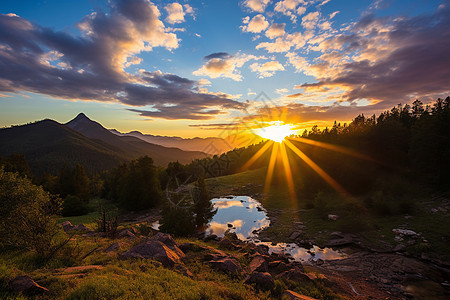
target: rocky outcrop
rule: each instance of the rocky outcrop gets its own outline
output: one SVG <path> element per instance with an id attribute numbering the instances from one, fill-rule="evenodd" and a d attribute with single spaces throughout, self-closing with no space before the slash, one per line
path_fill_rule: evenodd
<path id="1" fill-rule="evenodd" d="M 172 267 L 176 264 L 181 263 L 181 257 L 167 246 L 160 241 L 152 240 L 146 240 L 146 241 L 138 245 L 123 253 L 118 256 L 122 259 L 143 258 L 153 259 L 159 261 L 166 267 Z"/>
<path id="2" fill-rule="evenodd" d="M 135 234 L 128 230 L 129 229 L 125 229 L 120 231 L 117 237 L 120 238 L 127 238 L 132 239 L 136 238 Z"/>
<path id="3" fill-rule="evenodd" d="M 243 274 L 243 270 L 241 266 L 237 260 L 236 259 L 228 258 L 221 258 L 223 259 L 213 260 L 209 261 L 209 263 L 212 267 L 216 269 L 232 275 L 241 275 Z"/>
<path id="4" fill-rule="evenodd" d="M 257 272 L 268 272 L 268 264 L 266 260 L 263 256 L 257 255 L 259 256 L 255 256 L 250 263 L 248 268 L 250 273 Z"/>
<path id="5" fill-rule="evenodd" d="M 76 225 L 72 225 L 70 221 L 66 221 L 60 224 L 65 232 L 72 231 L 81 231 L 88 232 L 92 232 L 95 231 L 88 227 L 83 224 Z"/>
<path id="6" fill-rule="evenodd" d="M 160 232 L 153 236 L 151 240 L 162 242 L 165 245 L 171 250 L 174 252 L 181 258 L 185 256 L 185 254 L 180 250 L 179 245 L 172 237 L 170 234 Z"/>
<path id="7" fill-rule="evenodd" d="M 24 294 L 25 295 L 30 296 L 41 295 L 46 293 L 50 291 L 46 288 L 41 286 L 34 281 L 31 277 L 27 275 L 22 275 L 24 276 L 19 276 L 11 280 L 9 283 L 10 288 L 15 292 L 19 293 L 20 292 Z"/>
<path id="8" fill-rule="evenodd" d="M 283 272 L 277 276 L 280 279 L 284 281 L 293 281 L 299 283 L 311 282 L 311 279 L 304 273 L 298 269 L 296 268 L 294 268 L 287 271 Z"/>
<path id="9" fill-rule="evenodd" d="M 246 284 L 254 284 L 258 289 L 265 290 L 270 290 L 274 288 L 275 284 L 274 280 L 270 273 L 264 272 L 255 272 L 248 276 L 247 279 L 243 282 Z"/>

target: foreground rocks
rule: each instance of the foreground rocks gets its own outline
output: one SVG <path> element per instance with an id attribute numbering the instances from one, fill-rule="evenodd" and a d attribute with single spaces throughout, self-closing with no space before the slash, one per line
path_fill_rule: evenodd
<path id="1" fill-rule="evenodd" d="M 275 283 L 273 278 L 271 274 L 266 272 L 255 272 L 248 276 L 247 279 L 243 282 L 246 284 L 255 284 L 255 285 L 258 289 L 267 290 L 271 290 L 275 287 Z"/>
<path id="2" fill-rule="evenodd" d="M 159 261 L 166 267 L 172 267 L 176 265 L 181 263 L 181 258 L 186 255 L 178 248 L 178 244 L 174 241 L 170 235 L 161 233 L 159 233 L 151 239 L 147 239 L 142 243 L 138 245 L 119 255 L 119 258 L 124 259 L 138 258 L 142 258 L 153 259 Z"/>
<path id="3" fill-rule="evenodd" d="M 46 293 L 50 291 L 46 288 L 41 286 L 34 281 L 33 281 L 31 277 L 27 275 L 22 275 L 24 276 L 19 276 L 11 280 L 9 283 L 10 288 L 15 292 L 19 293 L 20 292 L 24 294 L 25 295 L 30 296 L 41 295 Z"/>

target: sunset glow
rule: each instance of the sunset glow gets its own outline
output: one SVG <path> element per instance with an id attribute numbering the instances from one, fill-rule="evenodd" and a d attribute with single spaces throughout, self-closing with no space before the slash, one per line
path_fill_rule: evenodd
<path id="1" fill-rule="evenodd" d="M 284 124 L 284 122 L 280 121 L 275 121 L 273 125 L 255 130 L 255 133 L 265 139 L 269 139 L 276 142 L 280 143 L 288 136 L 296 134 L 296 130 L 292 129 L 293 125 L 291 124 Z"/>

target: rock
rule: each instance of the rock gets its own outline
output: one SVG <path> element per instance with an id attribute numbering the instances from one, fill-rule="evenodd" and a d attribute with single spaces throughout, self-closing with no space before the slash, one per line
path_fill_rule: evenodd
<path id="1" fill-rule="evenodd" d="M 186 255 L 178 248 L 179 244 L 172 238 L 170 234 L 160 232 L 153 236 L 151 240 L 162 242 L 164 244 L 170 249 L 176 253 L 179 257 L 183 257 Z"/>
<path id="2" fill-rule="evenodd" d="M 141 258 L 145 258 L 154 259 L 159 261 L 166 267 L 173 267 L 175 264 L 180 263 L 180 256 L 169 248 L 166 245 L 159 241 L 152 240 L 148 240 L 138 245 L 123 253 L 119 257 L 122 259 Z"/>
<path id="3" fill-rule="evenodd" d="M 31 277 L 27 275 L 22 275 L 24 276 L 19 276 L 13 279 L 9 282 L 10 287 L 13 291 L 18 293 L 20 292 L 26 295 L 32 296 L 33 295 L 41 295 L 46 293 L 50 291 L 46 288 L 41 286 L 34 281 Z"/>
<path id="4" fill-rule="evenodd" d="M 322 259 L 318 259 L 314 262 L 318 265 L 319 265 L 319 266 L 324 264 L 324 261 Z"/>
<path id="5" fill-rule="evenodd" d="M 397 235 L 413 237 L 415 237 L 419 235 L 415 232 L 411 230 L 405 229 L 393 229 L 392 231 Z"/>
<path id="6" fill-rule="evenodd" d="M 61 224 L 61 225 L 64 231 L 66 232 L 70 230 L 74 227 L 71 223 L 70 221 L 66 221 Z"/>
<path id="7" fill-rule="evenodd" d="M 347 237 L 344 238 L 334 239 L 333 239 L 329 241 L 326 243 L 325 244 L 326 247 L 332 247 L 343 246 L 348 245 L 353 243 L 353 241 L 351 238 Z"/>
<path id="8" fill-rule="evenodd" d="M 71 229 L 74 230 L 85 231 L 89 232 L 93 232 L 94 230 L 88 227 L 83 224 L 78 224 L 80 225 L 76 225 Z"/>
<path id="9" fill-rule="evenodd" d="M 123 231 L 122 229 L 118 235 L 118 238 L 128 238 L 132 239 L 136 238 L 135 234 L 134 234 L 130 231 L 128 229 L 124 229 Z"/>
<path id="10" fill-rule="evenodd" d="M 232 228 L 233 226 L 233 224 L 228 223 L 227 226 L 228 228 Z"/>
<path id="11" fill-rule="evenodd" d="M 299 270 L 297 269 L 291 269 L 282 273 L 277 276 L 278 277 L 283 280 L 286 281 L 286 280 L 293 281 L 298 283 L 311 282 L 311 279 L 305 274 Z"/>
<path id="12" fill-rule="evenodd" d="M 186 266 L 180 264 L 176 264 L 178 265 L 175 265 L 174 269 L 181 274 L 187 277 L 192 278 L 193 278 L 193 274 L 192 273 Z"/>
<path id="13" fill-rule="evenodd" d="M 112 244 L 107 248 L 104 250 L 104 252 L 109 253 L 109 252 L 118 250 L 120 248 L 120 244 L 118 243 L 114 243 Z"/>
<path id="14" fill-rule="evenodd" d="M 247 279 L 243 282 L 246 284 L 255 284 L 258 289 L 267 290 L 271 290 L 273 289 L 275 285 L 274 280 L 270 274 L 266 272 L 255 272 L 248 276 Z"/>
<path id="15" fill-rule="evenodd" d="M 267 272 L 268 270 L 268 265 L 266 261 L 263 256 L 258 255 L 257 257 L 256 255 L 250 263 L 248 268 L 249 268 L 250 273 L 257 272 Z"/>
<path id="16" fill-rule="evenodd" d="M 213 268 L 220 270 L 233 275 L 240 275 L 244 272 L 238 261 L 234 259 L 228 258 L 221 258 L 223 259 L 213 260 L 209 261 L 209 262 Z"/>
<path id="17" fill-rule="evenodd" d="M 301 232 L 297 231 L 296 231 L 294 233 L 293 231 L 289 237 L 290 240 L 296 240 L 299 236 L 300 238 Z"/>
<path id="18" fill-rule="evenodd" d="M 284 294 L 283 292 L 283 297 L 285 297 L 292 300 L 316 300 L 315 298 L 307 297 L 309 296 L 302 295 L 290 290 L 285 290 Z"/>
<path id="19" fill-rule="evenodd" d="M 236 250 L 234 249 L 240 248 L 234 244 L 227 238 L 223 238 L 219 243 L 219 247 L 225 249 L 232 250 Z"/>
<path id="20" fill-rule="evenodd" d="M 333 220 L 334 221 L 338 219 L 340 217 L 338 215 L 330 214 L 328 216 L 328 220 Z"/>
<path id="21" fill-rule="evenodd" d="M 206 242 L 214 240 L 212 241 L 216 241 L 219 240 L 218 236 L 214 234 L 213 234 L 206 236 L 203 240 Z"/>
<path id="22" fill-rule="evenodd" d="M 269 247 L 265 245 L 258 245 L 255 247 L 255 251 L 260 254 L 263 255 L 269 255 Z"/>
<path id="23" fill-rule="evenodd" d="M 289 270 L 291 269 L 291 266 L 288 264 L 280 260 L 276 260 L 278 261 L 273 261 L 268 263 L 268 268 L 270 272 L 274 274 L 278 274 Z"/>
<path id="24" fill-rule="evenodd" d="M 392 251 L 395 252 L 401 252 L 405 251 L 406 247 L 404 244 L 399 244 L 395 246 Z"/>

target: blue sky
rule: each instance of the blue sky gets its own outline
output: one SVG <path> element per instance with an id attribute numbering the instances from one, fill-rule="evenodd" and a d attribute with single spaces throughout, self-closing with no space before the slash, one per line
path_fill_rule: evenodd
<path id="1" fill-rule="evenodd" d="M 274 111 L 284 111 L 283 120 L 295 124 L 300 130 L 316 124 L 326 126 L 335 120 L 348 121 L 359 113 L 377 113 L 400 103 L 406 103 L 418 98 L 425 102 L 448 95 L 450 88 L 442 79 L 448 76 L 450 48 L 445 39 L 449 33 L 448 5 L 444 1 L 378 0 L 374 1 L 314 0 L 180 1 L 115 0 L 106 1 L 3 1 L 0 6 L 0 67 L 0 127 L 48 118 L 66 122 L 81 111 L 108 127 L 124 131 L 139 130 L 145 133 L 186 136 L 214 136 L 229 124 L 241 124 L 270 115 Z M 257 97 L 263 91 L 271 101 L 258 101 Z"/>

